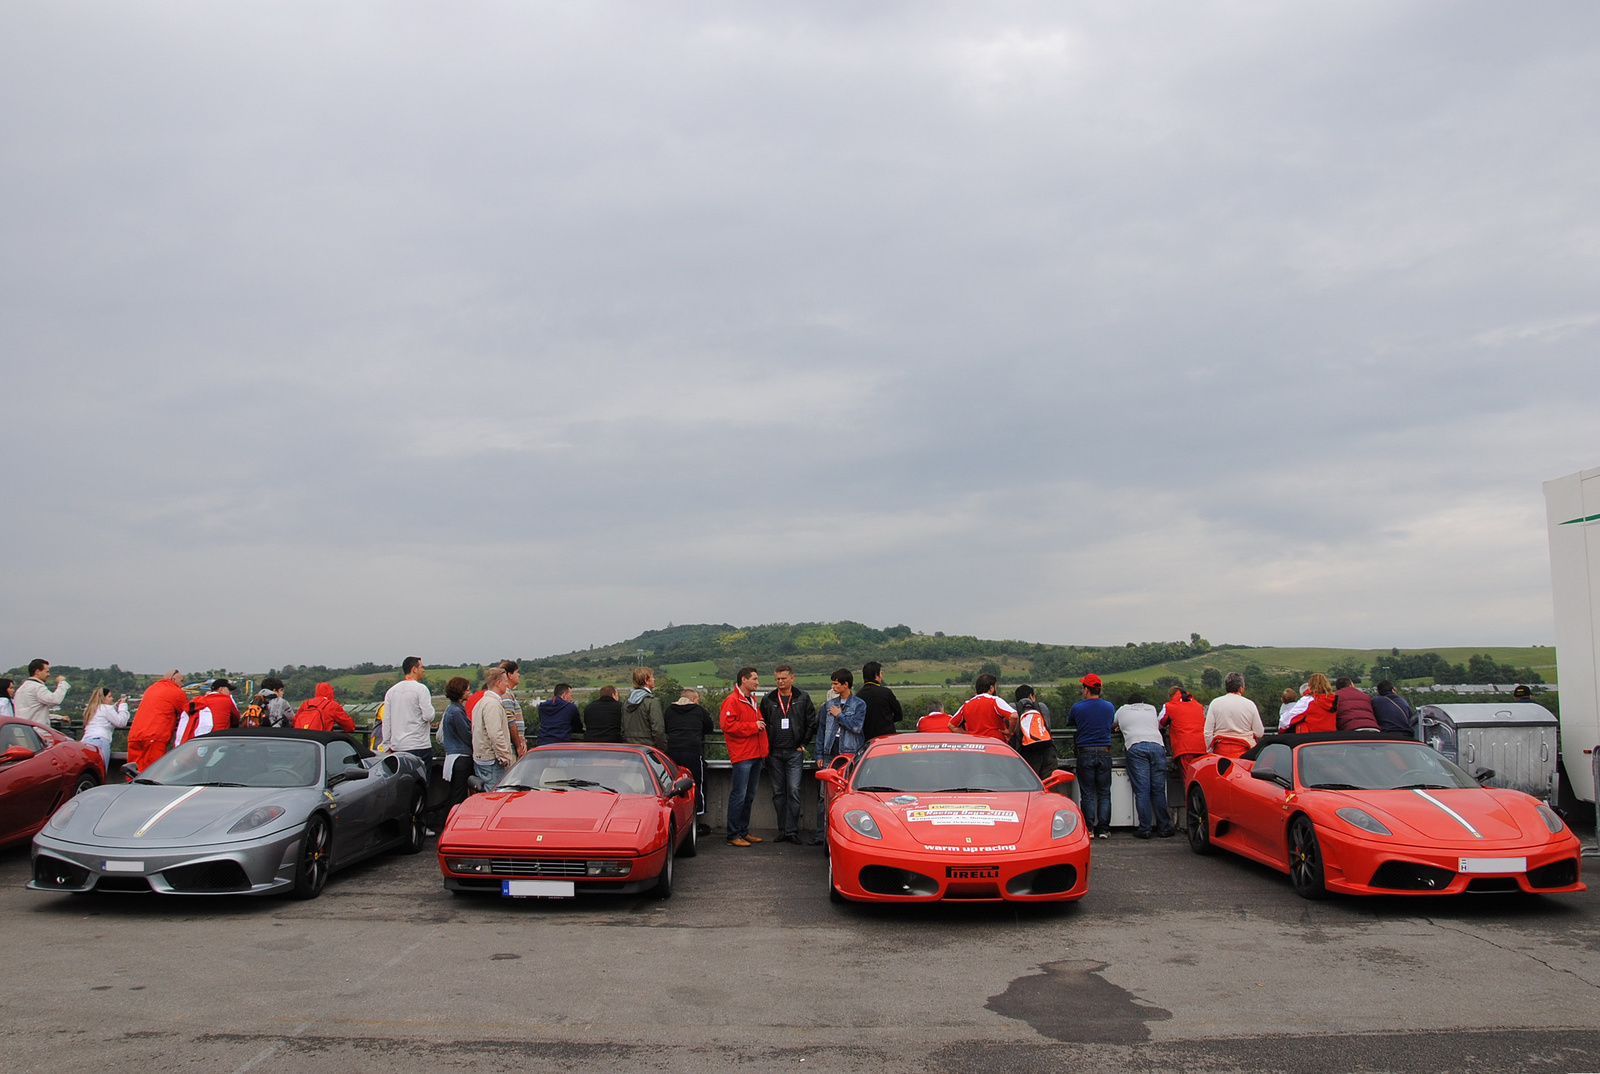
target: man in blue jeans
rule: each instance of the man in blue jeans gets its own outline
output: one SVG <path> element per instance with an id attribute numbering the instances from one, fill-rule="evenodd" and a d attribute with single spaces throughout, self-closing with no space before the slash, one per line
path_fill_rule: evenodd
<path id="1" fill-rule="evenodd" d="M 720 720 L 731 764 L 731 788 L 727 812 L 728 843 L 739 848 L 763 841 L 749 832 L 749 821 L 760 772 L 768 752 L 766 726 L 754 695 L 759 686 L 759 677 L 754 667 L 743 667 L 736 674 L 736 687 L 726 698 L 720 711 Z"/>
<path id="2" fill-rule="evenodd" d="M 779 832 L 776 841 L 799 845 L 801 841 L 798 832 L 801 815 L 801 791 L 805 748 L 810 741 L 816 726 L 815 706 L 806 691 L 795 686 L 795 677 L 790 665 L 782 664 L 775 669 L 775 688 L 762 698 L 759 707 L 766 729 L 768 748 L 766 764 Z"/>
<path id="3" fill-rule="evenodd" d="M 1090 673 L 1079 679 L 1084 698 L 1069 710 L 1067 723 L 1075 728 L 1076 775 L 1086 827 L 1096 838 L 1108 839 L 1111 814 L 1111 734 L 1115 716 L 1115 708 L 1101 697 L 1102 682 L 1098 675 Z"/>
<path id="4" fill-rule="evenodd" d="M 1166 795 L 1167 772 L 1167 753 L 1161 735 L 1157 711 L 1138 693 L 1133 693 L 1115 713 L 1114 728 L 1122 733 L 1126 754 L 1126 768 L 1131 786 L 1137 815 L 1136 838 L 1147 839 L 1154 835 L 1169 837 L 1174 834 Z"/>

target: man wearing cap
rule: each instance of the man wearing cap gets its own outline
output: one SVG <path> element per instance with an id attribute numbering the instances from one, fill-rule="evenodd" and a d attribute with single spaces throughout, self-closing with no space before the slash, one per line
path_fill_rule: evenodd
<path id="1" fill-rule="evenodd" d="M 1115 707 L 1101 697 L 1102 681 L 1098 675 L 1090 673 L 1079 679 L 1084 698 L 1069 709 L 1067 723 L 1076 728 L 1075 747 L 1077 762 L 1076 774 L 1086 826 L 1096 838 L 1108 838 L 1111 812 L 1111 736 L 1115 715 Z"/>
<path id="2" fill-rule="evenodd" d="M 227 729 L 239 726 L 240 713 L 232 695 L 232 685 L 229 680 L 220 678 L 212 682 L 210 692 L 197 697 L 189 704 L 188 711 L 180 718 L 177 740 L 177 745 L 219 729 Z"/>

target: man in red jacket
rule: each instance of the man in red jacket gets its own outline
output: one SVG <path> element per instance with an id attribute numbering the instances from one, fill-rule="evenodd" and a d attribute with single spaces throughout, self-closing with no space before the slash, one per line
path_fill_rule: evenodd
<path id="1" fill-rule="evenodd" d="M 194 699 L 190 704 L 186 722 L 180 718 L 180 728 L 176 744 L 181 744 L 193 738 L 210 733 L 214 730 L 227 729 L 239 726 L 240 713 L 232 695 L 232 686 L 228 679 L 217 679 L 212 684 L 211 691 Z"/>
<path id="2" fill-rule="evenodd" d="M 130 775 L 146 771 L 149 765 L 160 758 L 172 747 L 180 718 L 187 714 L 189 700 L 181 684 L 181 673 L 175 670 L 148 686 L 138 703 L 129 728 L 127 768 L 132 769 Z"/>
<path id="3" fill-rule="evenodd" d="M 737 673 L 735 690 L 728 695 L 720 709 L 720 720 L 732 766 L 732 782 L 727 812 L 728 844 L 738 847 L 747 847 L 763 839 L 749 834 L 749 822 L 760 771 L 768 752 L 766 728 L 754 696 L 759 686 L 759 675 L 754 667 L 743 667 Z"/>
<path id="4" fill-rule="evenodd" d="M 294 728 L 324 731 L 341 731 L 353 733 L 355 729 L 353 720 L 336 700 L 334 690 L 330 683 L 317 683 L 313 697 L 302 704 L 293 721 Z"/>

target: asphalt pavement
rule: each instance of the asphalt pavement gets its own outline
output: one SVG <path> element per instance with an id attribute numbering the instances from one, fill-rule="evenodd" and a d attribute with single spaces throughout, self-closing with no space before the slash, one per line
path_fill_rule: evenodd
<path id="1" fill-rule="evenodd" d="M 442 889 L 434 854 L 385 856 L 335 876 L 318 900 L 50 895 L 26 891 L 27 850 L 0 852 L 0 913 L 6 971 L 0 979 L 0 1068 L 7 1071 L 196 1070 L 224 1072 L 663 1071 L 751 1070 L 924 1072 L 1141 1071 L 1600 1071 L 1600 911 L 1594 891 L 1564 896 L 1301 901 L 1281 874 L 1228 855 L 1199 859 L 1180 838 L 1142 842 L 1120 833 L 1095 845 L 1089 897 L 1074 906 L 837 907 L 827 900 L 822 850 L 766 843 L 745 850 L 702 839 L 700 857 L 680 861 L 674 897 L 541 901 L 452 896 Z"/>

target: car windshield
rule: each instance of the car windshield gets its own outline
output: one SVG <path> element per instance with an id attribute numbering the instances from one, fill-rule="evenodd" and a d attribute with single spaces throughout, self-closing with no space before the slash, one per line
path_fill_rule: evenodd
<path id="1" fill-rule="evenodd" d="M 1401 742 L 1338 742 L 1306 745 L 1297 749 L 1299 778 L 1304 787 L 1315 789 L 1350 790 L 1471 788 L 1478 785 L 1471 777 L 1425 744 Z"/>
<path id="2" fill-rule="evenodd" d="M 559 750 L 538 749 L 529 753 L 512 767 L 496 789 L 505 790 L 581 790 L 627 794 L 656 794 L 655 787 L 642 758 L 635 752 L 616 750 Z"/>
<path id="3" fill-rule="evenodd" d="M 136 781 L 179 786 L 214 785 L 252 787 L 293 787 L 314 785 L 319 781 L 321 748 L 317 742 L 285 738 L 204 736 L 181 745 L 150 765 Z"/>
<path id="4" fill-rule="evenodd" d="M 854 789 L 858 791 L 929 793 L 960 792 L 1039 791 L 1043 786 L 1036 774 L 1015 754 L 984 749 L 928 746 L 874 754 L 861 761 L 854 780 Z"/>

